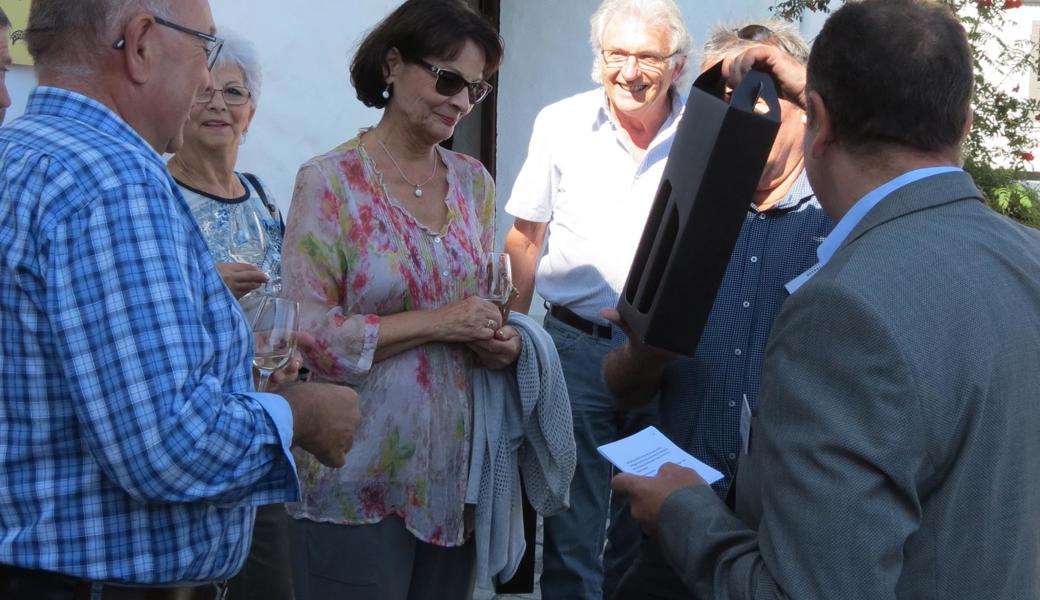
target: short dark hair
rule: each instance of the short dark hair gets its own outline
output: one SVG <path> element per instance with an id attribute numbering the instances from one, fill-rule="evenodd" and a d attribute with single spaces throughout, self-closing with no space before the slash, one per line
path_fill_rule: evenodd
<path id="1" fill-rule="evenodd" d="M 962 142 L 970 116 L 973 87 L 973 61 L 964 28 L 947 6 L 926 0 L 865 0 L 845 4 L 827 20 L 813 45 L 807 68 L 808 89 L 820 95 L 833 123 L 836 139 L 851 149 L 869 151 L 885 144 L 932 152 L 958 148 Z"/>
<path id="2" fill-rule="evenodd" d="M 469 39 L 482 51 L 485 61 L 484 77 L 487 78 L 497 70 L 502 60 L 503 44 L 500 36 L 487 20 L 461 0 L 407 0 L 369 32 L 359 46 L 350 67 L 350 78 L 360 101 L 368 107 L 384 108 L 388 102 L 381 94 L 386 88 L 385 68 L 387 52 L 396 47 L 404 61 L 415 61 L 433 57 L 449 60 L 456 58 Z"/>
<path id="3" fill-rule="evenodd" d="M 11 23 L 8 17 L 4 11 L 0 8 L 0 29 L 8 29 L 11 27 Z"/>

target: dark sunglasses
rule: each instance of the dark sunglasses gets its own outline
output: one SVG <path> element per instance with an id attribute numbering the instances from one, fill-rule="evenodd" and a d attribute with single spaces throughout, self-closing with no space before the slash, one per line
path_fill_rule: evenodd
<path id="1" fill-rule="evenodd" d="M 775 35 L 772 30 L 765 26 L 757 24 L 751 24 L 736 30 L 736 34 L 739 39 L 750 41 L 760 42 L 768 40 Z"/>
<path id="2" fill-rule="evenodd" d="M 463 89 L 467 87 L 469 103 L 474 106 L 484 100 L 493 89 L 492 85 L 483 80 L 469 82 L 460 75 L 449 70 L 434 66 L 418 58 L 414 62 L 422 66 L 435 76 L 435 89 L 438 94 L 449 97 L 456 95 Z"/>

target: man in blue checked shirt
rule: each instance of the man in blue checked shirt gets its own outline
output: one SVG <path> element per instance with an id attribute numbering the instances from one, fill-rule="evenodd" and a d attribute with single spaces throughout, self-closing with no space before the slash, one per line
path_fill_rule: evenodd
<path id="1" fill-rule="evenodd" d="M 240 568 L 247 553 L 256 505 L 297 500 L 300 491 L 289 445 L 298 445 L 331 466 L 341 465 L 358 420 L 356 394 L 347 388 L 312 384 L 283 385 L 282 396 L 254 393 L 251 375 L 252 336 L 240 308 L 223 284 L 188 208 L 158 154 L 173 149 L 197 88 L 205 84 L 219 48 L 207 0 L 35 0 L 26 33 L 41 85 L 29 97 L 25 114 L 0 131 L 0 515 L 0 598 L 221 598 L 224 581 Z"/>

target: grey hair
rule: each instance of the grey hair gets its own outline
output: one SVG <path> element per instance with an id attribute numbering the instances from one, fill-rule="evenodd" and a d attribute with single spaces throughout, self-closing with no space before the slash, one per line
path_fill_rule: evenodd
<path id="1" fill-rule="evenodd" d="M 590 19 L 590 43 L 595 55 L 591 74 L 594 82 L 602 84 L 603 61 L 602 56 L 602 40 L 607 28 L 613 19 L 622 16 L 637 19 L 648 27 L 665 27 L 671 34 L 670 51 L 675 53 L 670 60 L 672 65 L 684 64 L 682 73 L 672 82 L 672 88 L 683 88 L 688 81 L 691 73 L 689 58 L 693 48 L 693 39 L 687 28 L 681 11 L 673 0 L 604 0 Z"/>
<path id="2" fill-rule="evenodd" d="M 232 31 L 225 29 L 220 29 L 220 37 L 225 41 L 213 69 L 227 66 L 236 66 L 242 70 L 244 79 L 243 84 L 249 92 L 254 107 L 258 106 L 262 88 L 263 77 L 261 65 L 256 47 L 252 42 Z"/>
<path id="3" fill-rule="evenodd" d="M 130 14 L 136 11 L 147 11 L 157 16 L 169 18 L 173 0 L 34 0 L 31 6 L 25 33 L 27 48 L 38 68 L 46 68 L 83 74 L 93 71 L 102 52 L 109 51 L 118 38 Z"/>
<path id="4" fill-rule="evenodd" d="M 791 23 L 780 19 L 771 18 L 766 20 L 729 24 L 717 24 L 711 30 L 702 52 L 702 64 L 715 64 L 731 54 L 751 46 L 763 44 L 772 45 L 781 49 L 804 65 L 808 60 L 810 49 L 798 28 Z M 766 27 L 774 34 L 768 38 L 760 41 L 746 40 L 738 37 L 738 31 L 750 25 L 758 25 Z"/>

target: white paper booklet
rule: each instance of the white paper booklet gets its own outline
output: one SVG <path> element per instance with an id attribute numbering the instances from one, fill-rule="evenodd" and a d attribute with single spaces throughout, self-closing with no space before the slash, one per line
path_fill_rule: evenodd
<path id="1" fill-rule="evenodd" d="M 684 451 L 653 426 L 651 426 L 633 435 L 599 447 L 600 454 L 618 468 L 621 472 L 642 476 L 655 476 L 663 463 L 672 463 L 695 470 L 709 485 L 723 478 L 723 474 Z"/>

